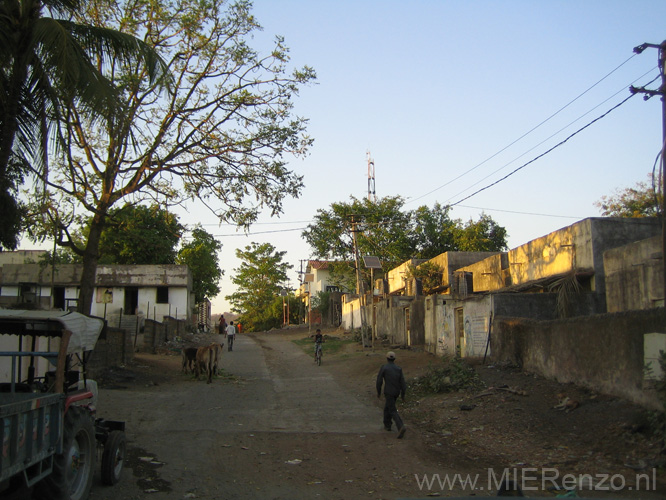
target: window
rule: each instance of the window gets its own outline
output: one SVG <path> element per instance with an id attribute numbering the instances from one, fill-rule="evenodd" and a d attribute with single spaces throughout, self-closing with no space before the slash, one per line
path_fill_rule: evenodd
<path id="1" fill-rule="evenodd" d="M 165 304 L 169 303 L 169 295 L 168 291 L 169 291 L 168 287 L 164 286 L 159 286 L 161 287 L 157 287 L 156 294 L 156 303 Z"/>

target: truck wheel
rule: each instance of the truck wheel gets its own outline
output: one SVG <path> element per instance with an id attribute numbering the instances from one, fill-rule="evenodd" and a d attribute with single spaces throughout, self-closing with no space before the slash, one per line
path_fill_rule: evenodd
<path id="1" fill-rule="evenodd" d="M 116 430 L 110 432 L 105 443 L 102 456 L 101 469 L 101 479 L 104 484 L 109 485 L 114 485 L 119 482 L 122 469 L 124 465 L 126 450 L 126 441 L 125 434 L 121 431 Z"/>
<path id="2" fill-rule="evenodd" d="M 93 419 L 84 408 L 71 406 L 65 415 L 63 441 L 63 453 L 54 456 L 52 473 L 36 485 L 34 493 L 36 498 L 40 499 L 63 500 L 83 500 L 87 499 L 91 490 L 96 453 L 95 433 L 93 423 Z"/>

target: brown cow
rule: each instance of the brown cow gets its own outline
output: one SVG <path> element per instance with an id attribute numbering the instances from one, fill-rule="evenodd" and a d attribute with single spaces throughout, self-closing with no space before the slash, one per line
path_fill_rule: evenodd
<path id="1" fill-rule="evenodd" d="M 182 349 L 182 370 L 185 374 L 189 371 L 193 373 L 195 372 L 196 357 L 197 349 L 196 347 L 188 347 Z"/>
<path id="2" fill-rule="evenodd" d="M 197 379 L 198 379 L 201 372 L 205 372 L 207 379 L 207 383 L 211 383 L 213 375 L 216 374 L 219 361 L 221 360 L 221 353 L 222 348 L 220 344 L 213 343 L 211 345 L 198 348 L 196 353 L 195 372 Z"/>
<path id="3" fill-rule="evenodd" d="M 215 376 L 219 374 L 219 365 L 220 367 L 223 351 L 223 344 L 213 343 L 208 347 L 211 347 L 215 353 L 213 371 Z"/>

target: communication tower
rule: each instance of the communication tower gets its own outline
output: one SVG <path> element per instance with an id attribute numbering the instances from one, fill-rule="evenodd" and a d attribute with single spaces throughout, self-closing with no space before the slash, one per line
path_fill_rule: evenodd
<path id="1" fill-rule="evenodd" d="M 372 159 L 369 151 L 367 151 L 368 176 L 368 200 L 376 203 L 375 182 L 375 169 L 374 160 Z"/>

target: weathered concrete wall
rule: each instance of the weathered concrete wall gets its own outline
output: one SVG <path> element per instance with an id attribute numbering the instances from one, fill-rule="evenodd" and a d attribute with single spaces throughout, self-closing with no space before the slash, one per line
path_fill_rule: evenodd
<path id="1" fill-rule="evenodd" d="M 392 296 L 375 303 L 376 325 L 375 331 L 377 338 L 382 339 L 387 338 L 391 344 L 407 345 L 407 331 L 405 317 L 405 308 L 409 308 L 414 297 Z"/>
<path id="2" fill-rule="evenodd" d="M 124 330 L 107 326 L 100 337 L 94 349 L 87 366 L 88 373 L 88 377 L 93 379 L 98 378 L 100 374 L 110 367 L 119 366 L 131 362 L 134 356 L 134 350 L 132 340 L 132 336 Z"/>
<path id="3" fill-rule="evenodd" d="M 484 357 L 486 348 L 488 320 L 491 310 L 494 317 L 517 317 L 553 320 L 558 318 L 556 293 L 495 293 L 461 298 L 451 295 L 434 295 L 425 297 L 424 326 L 424 343 L 428 351 L 441 356 L 458 354 L 464 357 Z M 590 293 L 583 293 L 575 297 L 572 306 L 572 315 L 588 315 L 599 309 L 598 295 Z M 462 309 L 464 337 L 459 346 L 456 338 L 455 309 Z"/>
<path id="4" fill-rule="evenodd" d="M 666 308 L 658 308 L 648 310 L 580 317 L 567 320 L 539 321 L 517 318 L 496 318 L 491 341 L 492 359 L 496 361 L 516 363 L 526 370 L 563 383 L 572 383 L 605 393 L 618 396 L 648 407 L 658 408 L 659 404 L 654 394 L 644 389 L 644 335 L 651 333 L 666 333 Z"/>
<path id="5" fill-rule="evenodd" d="M 359 297 L 348 294 L 342 296 L 342 325 L 345 330 L 348 331 L 361 328 L 361 315 L 360 311 L 361 307 L 361 302 Z"/>
<path id="6" fill-rule="evenodd" d="M 423 295 L 415 298 L 410 304 L 409 326 L 408 345 L 411 346 L 425 346 L 425 301 Z"/>
<path id="7" fill-rule="evenodd" d="M 427 260 L 423 259 L 410 259 L 387 273 L 388 289 L 389 287 L 388 293 L 393 294 L 404 289 L 406 286 L 406 274 L 410 267 L 411 266 L 417 266 Z"/>
<path id="8" fill-rule="evenodd" d="M 45 250 L 17 250 L 13 251 L 0 251 L 0 266 L 7 264 L 18 264 L 39 262 L 47 253 Z"/>
<path id="9" fill-rule="evenodd" d="M 425 343 L 425 349 L 430 352 L 439 356 L 451 356 L 455 354 L 454 322 L 453 309 L 450 305 L 447 307 L 449 295 L 432 295 L 425 297 L 424 330 Z"/>
<path id="10" fill-rule="evenodd" d="M 645 309 L 664 306 L 664 278 L 663 274 L 664 264 L 662 253 L 662 238 L 658 236 L 606 251 L 603 255 L 604 271 L 606 278 L 606 299 L 608 312 L 615 312 Z"/>
<path id="11" fill-rule="evenodd" d="M 591 289 L 605 297 L 605 283 L 603 271 L 603 253 L 607 250 L 660 234 L 661 226 L 656 218 L 635 219 L 619 218 L 588 218 L 527 243 L 509 251 L 509 261 L 512 285 L 518 285 L 546 277 L 566 273 L 572 270 L 589 270 L 595 272 Z"/>
<path id="12" fill-rule="evenodd" d="M 473 270 L 477 271 L 474 276 L 474 291 L 494 290 L 498 286 L 489 284 L 496 278 L 490 275 L 482 275 L 482 272 L 493 272 L 497 267 L 498 278 L 501 282 L 502 257 L 506 262 L 506 255 L 498 252 L 446 252 L 428 261 L 437 264 L 446 271 L 442 285 L 452 285 L 454 272 L 458 270 Z M 477 272 L 479 281 L 477 284 Z"/>
<path id="13" fill-rule="evenodd" d="M 167 333 L 166 324 L 164 323 L 152 320 L 146 320 L 143 335 L 143 342 L 141 348 L 144 352 L 154 353 L 156 347 L 163 344 L 167 339 Z"/>

